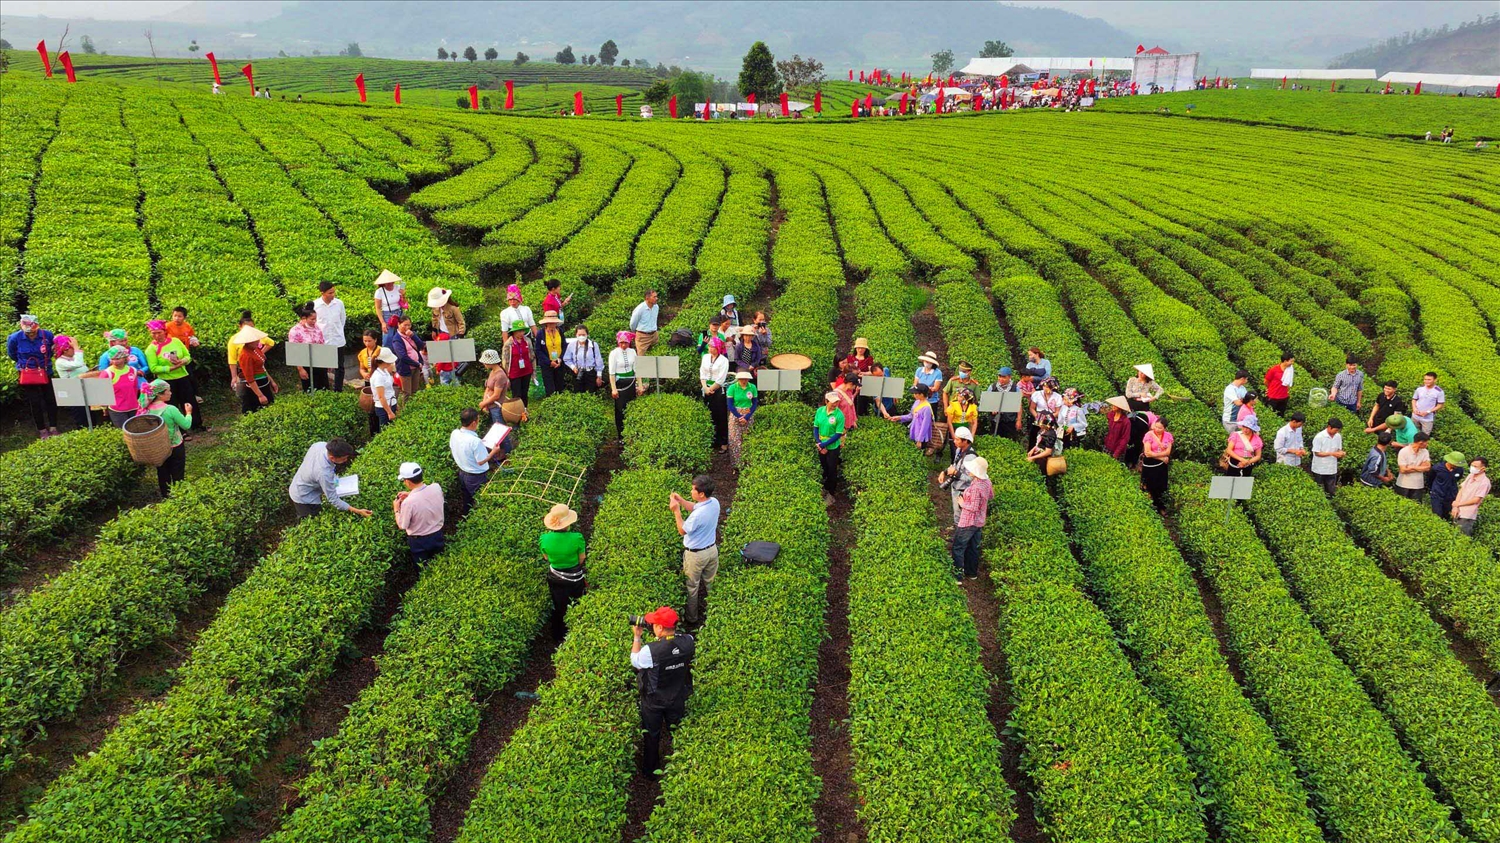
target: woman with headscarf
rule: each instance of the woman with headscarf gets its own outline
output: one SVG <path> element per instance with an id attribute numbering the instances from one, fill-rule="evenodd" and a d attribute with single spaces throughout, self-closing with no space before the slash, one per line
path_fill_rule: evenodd
<path id="1" fill-rule="evenodd" d="M 83 352 L 72 338 L 66 335 L 55 335 L 54 340 L 54 372 L 59 379 L 75 379 L 88 376 L 93 371 Z M 88 426 L 90 409 L 86 406 L 74 406 L 69 408 L 75 424 L 75 428 L 83 428 Z"/>
<path id="2" fill-rule="evenodd" d="M 951 434 L 956 437 L 959 430 L 967 430 L 971 435 L 978 434 L 978 409 L 974 399 L 974 394 L 970 389 L 962 387 L 954 391 L 946 407 L 945 414 Z"/>
<path id="3" fill-rule="evenodd" d="M 539 536 L 539 547 L 547 566 L 546 577 L 553 608 L 551 624 L 554 639 L 560 643 L 567 633 L 565 611 L 584 594 L 586 587 L 586 541 L 580 532 L 568 530 L 578 520 L 578 513 L 560 502 L 552 507 L 542 521 L 546 531 Z"/>
<path id="4" fill-rule="evenodd" d="M 186 404 L 181 411 L 171 400 L 172 386 L 167 380 L 158 379 L 151 382 L 149 389 L 149 400 L 141 414 L 161 417 L 169 433 L 172 450 L 170 456 L 156 469 L 160 495 L 164 499 L 169 497 L 171 483 L 183 481 L 185 472 L 185 448 L 183 435 L 191 429 L 192 404 Z"/>
<path id="5" fill-rule="evenodd" d="M 59 434 L 57 427 L 57 406 L 51 382 L 55 339 L 52 332 L 41 329 L 37 318 L 29 313 L 20 317 L 19 329 L 8 336 L 7 353 L 13 362 L 34 423 L 41 439 L 46 439 Z"/>
<path id="6" fill-rule="evenodd" d="M 1149 408 L 1150 403 L 1156 401 L 1164 394 L 1164 390 L 1154 378 L 1154 368 L 1151 363 L 1135 365 L 1136 376 L 1127 381 L 1125 387 L 1125 397 L 1129 403 L 1130 409 L 1134 411 L 1143 411 Z"/>
<path id="7" fill-rule="evenodd" d="M 1070 387 L 1063 392 L 1063 406 L 1057 415 L 1057 427 L 1069 447 L 1079 446 L 1087 431 L 1087 414 L 1082 404 L 1084 396 L 1077 389 Z"/>
<path id="8" fill-rule="evenodd" d="M 109 379 L 113 387 L 114 401 L 107 409 L 111 424 L 118 428 L 122 428 L 125 422 L 139 413 L 141 405 L 141 380 L 139 374 L 128 362 L 128 349 L 116 345 L 106 353 L 109 364 L 96 377 Z"/>
<path id="9" fill-rule="evenodd" d="M 129 353 L 129 364 L 143 377 L 149 377 L 150 371 L 144 351 L 130 344 L 127 331 L 123 329 L 113 329 L 103 334 L 106 344 L 106 349 L 101 355 L 98 366 L 101 371 L 110 365 L 109 350 L 116 346 L 125 347 Z"/>
<path id="10" fill-rule="evenodd" d="M 408 316 L 403 316 L 396 319 L 396 325 L 386 334 L 383 344 L 396 356 L 396 372 L 401 378 L 401 389 L 403 396 L 409 398 L 422 388 L 424 383 L 425 343 L 417 333 L 412 330 L 412 319 Z"/>
<path id="11" fill-rule="evenodd" d="M 753 422 L 754 414 L 758 406 L 758 389 L 748 371 L 735 374 L 734 382 L 729 385 L 726 391 L 726 399 L 728 414 L 729 451 L 732 465 L 738 467 L 740 460 L 743 438 Z"/>
<path id="12" fill-rule="evenodd" d="M 1063 451 L 1063 444 L 1055 429 L 1055 417 L 1050 413 L 1043 412 L 1035 417 L 1035 423 L 1038 430 L 1036 442 L 1027 455 L 1028 460 L 1045 464 L 1046 460 L 1054 456 L 1061 456 Z"/>
<path id="13" fill-rule="evenodd" d="M 528 326 L 516 321 L 511 325 L 511 329 L 500 351 L 500 364 L 509 379 L 512 399 L 521 401 L 523 405 L 528 405 L 530 387 L 536 368 Z"/>
<path id="14" fill-rule="evenodd" d="M 701 357 L 699 375 L 702 396 L 709 409 L 714 429 L 714 446 L 722 452 L 729 449 L 729 425 L 726 393 L 729 383 L 729 362 L 724 353 L 725 347 L 722 341 L 715 338 L 708 341 L 708 351 Z"/>
<path id="15" fill-rule="evenodd" d="M 1103 443 L 1103 450 L 1112 456 L 1123 461 L 1131 442 L 1130 406 L 1125 396 L 1115 396 L 1106 400 L 1107 408 L 1105 412 L 1107 427 Z"/>
<path id="16" fill-rule="evenodd" d="M 311 302 L 296 307 L 295 313 L 297 320 L 288 332 L 288 343 L 324 345 L 324 335 L 317 322 L 317 313 Z M 298 366 L 297 370 L 302 392 L 308 392 L 314 389 L 327 389 L 327 370 Z"/>
<path id="17" fill-rule="evenodd" d="M 167 323 L 161 320 L 152 320 L 146 324 L 152 340 L 145 349 L 148 365 L 156 379 L 163 380 L 172 385 L 171 402 L 180 412 L 188 405 L 197 403 L 195 383 L 189 373 L 190 353 L 186 345 L 180 340 L 171 336 L 167 330 Z"/>
<path id="18" fill-rule="evenodd" d="M 1143 486 L 1150 495 L 1154 505 L 1160 510 L 1163 505 L 1162 496 L 1168 485 L 1168 464 L 1171 459 L 1174 436 L 1166 430 L 1165 421 L 1152 412 L 1146 412 L 1150 427 L 1143 440 L 1143 452 L 1141 460 L 1141 473 Z"/>
<path id="19" fill-rule="evenodd" d="M 383 269 L 375 281 L 374 304 L 378 323 L 386 326 L 391 319 L 406 316 L 407 306 L 404 294 L 404 288 L 401 284 L 401 278 L 394 273 Z"/>
<path id="20" fill-rule="evenodd" d="M 550 396 L 563 389 L 563 357 L 565 341 L 560 329 L 562 321 L 555 311 L 545 311 L 533 336 L 533 357 L 537 362 L 536 370 L 541 374 L 545 395 Z"/>
<path id="21" fill-rule="evenodd" d="M 608 355 L 607 375 L 614 407 L 617 435 L 623 435 L 623 424 L 626 406 L 636 396 L 638 383 L 635 373 L 635 365 L 637 354 L 633 347 L 634 335 L 629 331 L 618 331 L 616 337 L 616 347 Z"/>
<path id="22" fill-rule="evenodd" d="M 245 325 L 231 339 L 240 349 L 237 355 L 236 371 L 243 388 L 240 394 L 242 413 L 249 413 L 271 404 L 279 390 L 279 385 L 266 369 L 266 334 L 253 326 Z"/>
<path id="23" fill-rule="evenodd" d="M 1242 418 L 1237 430 L 1229 435 L 1226 447 L 1220 458 L 1219 465 L 1226 470 L 1226 476 L 1237 477 L 1251 476 L 1251 469 L 1262 460 L 1263 443 L 1259 433 L 1258 419 L 1252 417 Z"/>

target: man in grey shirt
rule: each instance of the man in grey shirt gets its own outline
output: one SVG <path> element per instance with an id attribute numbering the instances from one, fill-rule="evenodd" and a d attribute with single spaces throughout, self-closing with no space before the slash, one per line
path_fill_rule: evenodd
<path id="1" fill-rule="evenodd" d="M 352 507 L 337 495 L 338 482 L 337 467 L 348 462 L 355 453 L 354 448 L 343 438 L 335 438 L 325 442 L 317 442 L 310 446 L 289 487 L 289 493 L 299 520 L 319 514 L 324 498 L 336 509 L 367 517 L 373 513 L 369 510 Z"/>
<path id="2" fill-rule="evenodd" d="M 646 291 L 643 301 L 633 309 L 629 322 L 629 328 L 635 335 L 634 343 L 637 354 L 647 354 L 657 341 L 659 312 L 658 293 L 655 289 Z"/>
<path id="3" fill-rule="evenodd" d="M 1357 360 L 1350 356 L 1346 361 L 1346 368 L 1335 376 L 1328 398 L 1357 415 L 1362 405 L 1362 396 L 1365 374 L 1359 370 Z"/>
<path id="4" fill-rule="evenodd" d="M 1274 440 L 1274 447 L 1277 464 L 1300 467 L 1302 458 L 1306 454 L 1302 429 L 1305 419 L 1301 412 L 1294 412 L 1288 418 L 1287 423 L 1278 430 Z"/>

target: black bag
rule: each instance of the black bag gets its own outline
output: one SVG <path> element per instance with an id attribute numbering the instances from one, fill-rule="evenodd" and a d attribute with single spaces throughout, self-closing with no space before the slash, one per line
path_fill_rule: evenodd
<path id="1" fill-rule="evenodd" d="M 774 562 L 778 555 L 781 548 L 779 544 L 767 541 L 754 541 L 746 544 L 742 550 L 742 559 L 747 564 L 770 564 Z"/>
<path id="2" fill-rule="evenodd" d="M 692 331 L 688 329 L 677 329 L 672 332 L 667 343 L 669 347 L 689 347 L 694 345 L 694 336 Z"/>

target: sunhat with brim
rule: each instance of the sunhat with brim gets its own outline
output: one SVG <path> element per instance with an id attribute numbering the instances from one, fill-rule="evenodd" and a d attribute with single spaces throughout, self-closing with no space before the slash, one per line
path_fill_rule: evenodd
<path id="1" fill-rule="evenodd" d="M 239 345 L 243 345 L 264 340 L 269 337 L 266 333 L 252 326 L 247 325 L 240 328 L 231 339 L 230 342 Z"/>
<path id="2" fill-rule="evenodd" d="M 855 349 L 860 349 L 869 350 L 869 344 L 866 338 L 861 337 L 854 340 L 853 347 Z"/>
<path id="3" fill-rule="evenodd" d="M 389 270 L 383 269 L 375 281 L 375 286 L 381 286 L 398 283 L 402 280 L 399 276 Z"/>
<path id="4" fill-rule="evenodd" d="M 735 376 L 737 380 L 748 380 L 752 378 L 752 373 L 745 370 L 741 370 L 736 373 Z"/>
<path id="5" fill-rule="evenodd" d="M 825 403 L 833 403 L 840 402 L 842 398 L 841 394 L 836 391 L 830 391 L 824 394 Z"/>
<path id="6" fill-rule="evenodd" d="M 960 439 L 972 442 L 974 437 L 972 431 L 965 427 L 961 427 L 954 431 L 953 437 L 956 439 Z"/>
<path id="7" fill-rule="evenodd" d="M 452 294 L 452 290 L 436 287 L 429 291 L 427 298 L 427 305 L 431 308 L 437 308 L 446 305 L 450 299 Z"/>
<path id="8" fill-rule="evenodd" d="M 1105 403 L 1112 406 L 1127 412 L 1131 411 L 1128 400 L 1122 396 L 1115 396 L 1107 399 Z"/>
<path id="9" fill-rule="evenodd" d="M 988 480 L 988 461 L 982 457 L 976 457 L 966 463 L 966 469 L 971 476 L 977 479 Z"/>
<path id="10" fill-rule="evenodd" d="M 422 476 L 423 472 L 423 468 L 418 463 L 408 461 L 400 464 L 398 471 L 398 480 L 415 480 Z"/>
<path id="11" fill-rule="evenodd" d="M 539 320 L 539 324 L 545 325 L 550 324 L 555 325 L 559 325 L 563 324 L 563 320 L 558 316 L 556 311 L 544 311 L 543 317 Z"/>
<path id="12" fill-rule="evenodd" d="M 486 349 L 481 354 L 479 358 L 479 362 L 486 365 L 497 364 L 501 363 L 501 358 L 498 352 L 493 349 Z"/>
<path id="13" fill-rule="evenodd" d="M 736 304 L 736 298 L 731 294 L 727 294 L 722 298 L 721 307 L 725 307 Z"/>
<path id="14" fill-rule="evenodd" d="M 1238 423 L 1240 427 L 1257 433 L 1261 430 L 1257 418 L 1253 416 L 1245 418 Z"/>
<path id="15" fill-rule="evenodd" d="M 393 364 L 397 363 L 397 358 L 395 354 L 390 348 L 382 347 L 375 357 L 376 361 L 380 363 Z"/>
<path id="16" fill-rule="evenodd" d="M 1148 379 L 1155 380 L 1153 364 L 1147 363 L 1145 364 L 1139 364 L 1134 366 L 1134 369 L 1138 372 L 1145 375 Z"/>
<path id="17" fill-rule="evenodd" d="M 563 530 L 578 520 L 578 513 L 564 504 L 559 503 L 554 505 L 544 517 L 543 521 L 546 528 L 550 530 Z"/>
<path id="18" fill-rule="evenodd" d="M 1386 425 L 1392 428 L 1404 426 L 1407 417 L 1400 413 L 1394 413 L 1386 418 Z"/>
<path id="19" fill-rule="evenodd" d="M 940 362 L 934 353 L 929 351 L 922 354 L 919 358 L 919 362 L 925 363 L 929 363 L 935 366 L 940 365 Z"/>
<path id="20" fill-rule="evenodd" d="M 1447 453 L 1443 458 L 1445 462 L 1455 466 L 1459 466 L 1468 462 L 1466 456 L 1460 452 L 1455 451 Z"/>

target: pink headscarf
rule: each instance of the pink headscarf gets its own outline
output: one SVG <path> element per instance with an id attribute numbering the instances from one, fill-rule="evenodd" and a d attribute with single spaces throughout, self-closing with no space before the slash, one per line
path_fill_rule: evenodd
<path id="1" fill-rule="evenodd" d="M 634 341 L 634 333 L 630 331 L 619 331 L 616 335 L 616 343 L 625 342 L 629 343 Z"/>
<path id="2" fill-rule="evenodd" d="M 722 339 L 716 337 L 710 339 L 708 345 L 711 350 L 719 354 L 724 354 L 726 350 L 726 346 Z"/>
<path id="3" fill-rule="evenodd" d="M 1153 412 L 1147 411 L 1145 416 L 1149 426 L 1154 426 L 1160 418 Z"/>
<path id="4" fill-rule="evenodd" d="M 149 331 L 165 330 L 167 324 L 163 321 L 158 319 L 156 320 L 151 320 L 147 322 L 146 326 Z"/>
<path id="5" fill-rule="evenodd" d="M 66 356 L 72 356 L 64 352 L 67 350 L 75 349 L 74 341 L 68 335 L 56 335 L 54 338 L 54 350 L 59 354 Z"/>

